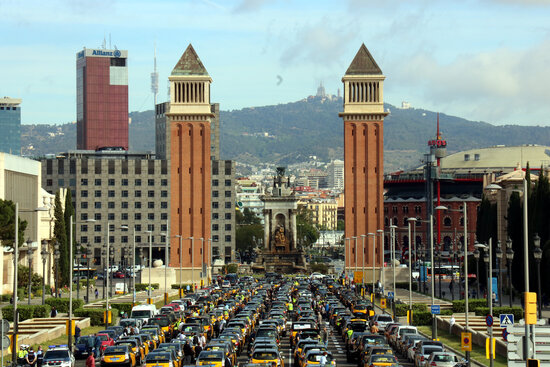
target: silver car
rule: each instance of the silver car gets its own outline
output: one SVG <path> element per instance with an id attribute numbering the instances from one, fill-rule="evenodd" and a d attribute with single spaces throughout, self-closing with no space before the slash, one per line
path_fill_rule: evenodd
<path id="1" fill-rule="evenodd" d="M 427 361 L 426 366 L 445 367 L 452 367 L 459 363 L 460 359 L 455 354 L 447 352 L 433 352 Z"/>

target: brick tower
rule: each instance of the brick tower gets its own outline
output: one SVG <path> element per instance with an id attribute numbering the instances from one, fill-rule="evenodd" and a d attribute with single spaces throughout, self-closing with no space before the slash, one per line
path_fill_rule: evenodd
<path id="1" fill-rule="evenodd" d="M 345 243 L 345 265 L 347 270 L 352 272 L 357 267 L 360 272 L 363 265 L 372 269 L 373 263 L 373 236 L 361 237 L 371 233 L 376 234 L 375 266 L 381 266 L 383 253 L 383 236 L 378 235 L 377 230 L 383 229 L 383 120 L 386 115 L 383 104 L 383 83 L 385 76 L 363 43 L 342 79 L 344 86 L 344 112 L 340 114 L 344 122 L 345 231 L 345 237 L 350 240 Z"/>
<path id="2" fill-rule="evenodd" d="M 210 121 L 213 116 L 210 104 L 210 84 L 212 80 L 190 43 L 169 76 L 170 87 L 170 102 L 169 109 L 166 113 L 169 148 L 171 196 L 170 207 L 170 232 L 171 236 L 170 247 L 170 267 L 180 267 L 180 258 L 179 249 L 180 239 L 174 236 L 182 236 L 182 265 L 189 276 L 184 275 L 184 279 L 192 280 L 196 283 L 207 282 L 206 274 L 200 277 L 201 265 L 206 264 L 207 273 L 210 267 L 211 209 L 211 167 L 210 154 L 211 136 Z"/>

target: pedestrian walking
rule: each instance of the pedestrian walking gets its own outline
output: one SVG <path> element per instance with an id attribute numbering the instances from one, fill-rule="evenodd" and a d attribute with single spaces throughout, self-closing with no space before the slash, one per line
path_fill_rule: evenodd
<path id="1" fill-rule="evenodd" d="M 95 367 L 95 359 L 94 354 L 92 350 L 92 348 L 88 348 L 88 356 L 86 360 L 86 367 Z"/>
<path id="2" fill-rule="evenodd" d="M 52 307 L 51 310 L 50 317 L 55 318 L 58 314 L 58 313 L 55 307 Z"/>
<path id="3" fill-rule="evenodd" d="M 449 333 L 452 334 L 452 328 L 456 321 L 454 317 L 454 315 L 452 315 L 449 321 Z"/>

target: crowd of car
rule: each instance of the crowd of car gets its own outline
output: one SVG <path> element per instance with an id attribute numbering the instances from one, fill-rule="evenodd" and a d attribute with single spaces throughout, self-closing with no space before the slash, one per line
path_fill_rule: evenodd
<path id="1" fill-rule="evenodd" d="M 134 307 L 128 317 L 121 318 L 118 326 L 110 326 L 92 336 L 80 336 L 72 348 L 75 358 L 84 358 L 90 353 L 98 354 L 101 367 L 137 367 L 143 364 L 147 367 L 183 367 L 189 365 L 220 367 L 242 366 L 253 367 L 295 367 L 336 366 L 336 358 L 328 347 L 329 337 L 340 336 L 345 346 L 347 363 L 357 363 L 358 367 L 396 366 L 406 359 L 416 367 L 455 366 L 464 362 L 457 356 L 446 350 L 442 344 L 420 335 L 416 327 L 394 321 L 389 314 L 375 312 L 373 305 L 342 284 L 338 279 L 315 277 L 264 278 L 260 280 L 245 276 L 224 287 L 211 286 L 174 301 L 157 310 L 154 305 L 141 305 Z M 288 348 L 289 357 L 285 361 L 282 343 Z M 62 367 L 75 366 L 71 361 Z M 101 344 L 97 350 L 98 337 Z"/>

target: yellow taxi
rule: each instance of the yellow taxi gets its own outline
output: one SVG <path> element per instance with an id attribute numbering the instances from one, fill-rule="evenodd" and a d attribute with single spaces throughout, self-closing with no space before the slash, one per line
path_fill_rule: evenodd
<path id="1" fill-rule="evenodd" d="M 142 330 L 142 333 L 145 333 L 150 334 L 154 344 L 154 348 L 152 349 L 156 349 L 160 343 L 164 342 L 164 335 L 160 334 L 158 329 L 154 328 L 146 328 Z"/>
<path id="2" fill-rule="evenodd" d="M 158 325 L 165 336 L 171 336 L 173 332 L 173 327 L 171 322 L 169 318 L 165 315 L 158 315 L 154 317 L 149 319 L 149 325 Z"/>
<path id="3" fill-rule="evenodd" d="M 135 355 L 135 356 L 136 361 L 139 365 L 145 356 L 142 349 L 138 343 L 137 340 L 129 339 L 122 339 L 115 342 L 115 346 L 127 346 L 131 352 Z"/>
<path id="4" fill-rule="evenodd" d="M 227 356 L 231 362 L 233 367 L 234 366 L 235 366 L 237 361 L 235 353 L 232 353 L 232 351 L 230 348 L 231 343 L 227 342 L 218 341 L 220 342 L 218 342 L 214 341 L 216 342 L 211 342 L 204 347 L 203 351 L 220 351 L 224 352 L 226 358 Z"/>
<path id="5" fill-rule="evenodd" d="M 303 362 L 302 366 L 307 367 L 316 366 L 320 365 L 323 358 L 326 360 L 324 364 L 326 366 L 328 365 L 332 366 L 336 366 L 336 362 L 334 358 L 330 352 L 324 351 L 319 351 L 309 351 L 306 355 Z"/>
<path id="6" fill-rule="evenodd" d="M 136 355 L 128 345 L 117 345 L 115 346 L 111 346 L 106 348 L 101 359 L 101 367 L 121 366 L 130 367 L 136 367 L 137 365 Z"/>
<path id="7" fill-rule="evenodd" d="M 207 365 L 208 366 L 221 367 L 225 366 L 225 356 L 223 351 L 201 351 L 196 361 L 197 366 Z"/>
<path id="8" fill-rule="evenodd" d="M 386 354 L 374 354 L 376 355 L 371 355 L 369 359 L 367 361 L 366 366 L 391 366 L 399 364 L 397 359 L 394 355 Z"/>
<path id="9" fill-rule="evenodd" d="M 151 353 L 146 357 L 145 362 L 145 367 L 175 367 L 177 364 L 177 362 L 173 360 L 173 353 L 166 351 L 160 351 L 158 352 L 156 351 Z"/>
<path id="10" fill-rule="evenodd" d="M 267 364 L 271 365 L 274 361 L 277 365 L 277 367 L 284 367 L 284 361 L 278 350 L 274 349 L 263 349 L 259 350 L 255 350 L 252 355 L 250 363 L 260 363 Z"/>

